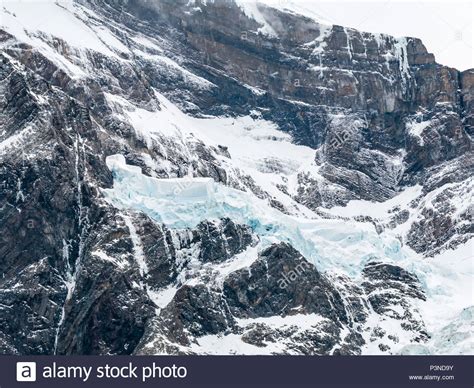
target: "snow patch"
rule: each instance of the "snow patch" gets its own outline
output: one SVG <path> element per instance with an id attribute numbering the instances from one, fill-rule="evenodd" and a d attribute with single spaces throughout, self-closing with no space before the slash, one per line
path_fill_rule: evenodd
<path id="1" fill-rule="evenodd" d="M 354 200 L 350 201 L 344 206 L 337 206 L 326 210 L 326 212 L 333 215 L 346 217 L 367 216 L 371 217 L 375 219 L 383 220 L 390 217 L 389 211 L 394 208 L 399 207 L 403 209 L 407 208 L 409 203 L 421 195 L 423 187 L 420 185 L 414 185 L 416 186 L 408 187 L 396 196 L 384 202 L 375 202 L 364 200 Z"/>
<path id="2" fill-rule="evenodd" d="M 106 94 L 109 104 L 119 117 L 129 122 L 134 128 L 138 136 L 150 147 L 154 144 L 160 148 L 164 140 L 174 143 L 175 150 L 180 150 L 187 156 L 194 155 L 190 145 L 200 141 L 210 147 L 227 149 L 231 158 L 220 155 L 215 155 L 226 169 L 230 179 L 240 180 L 240 176 L 234 176 L 238 170 L 244 174 L 252 176 L 258 186 L 282 203 L 288 204 L 298 212 L 309 212 L 280 190 L 280 186 L 288 186 L 288 192 L 297 191 L 291 184 L 296 184 L 298 173 L 313 169 L 315 154 L 315 150 L 309 147 L 294 144 L 289 134 L 279 130 L 277 125 L 269 121 L 261 119 L 257 115 L 232 118 L 223 117 L 196 118 L 187 115 L 162 95 L 155 92 L 161 109 L 150 111 L 134 106 L 118 95 Z M 167 154 L 165 148 L 162 153 Z"/>
<path id="3" fill-rule="evenodd" d="M 129 230 L 130 237 L 132 241 L 133 245 L 133 249 L 134 257 L 138 265 L 140 273 L 142 277 L 148 273 L 148 267 L 145 260 L 145 257 L 140 239 L 138 235 L 132 219 L 129 215 L 123 215 L 124 222 Z"/>
<path id="4" fill-rule="evenodd" d="M 258 32 L 271 37 L 278 37 L 275 31 L 273 28 L 265 18 L 261 12 L 260 13 L 258 2 L 254 0 L 235 0 L 236 4 L 239 6 L 247 17 L 256 21 L 256 22 L 262 26 L 257 30 Z"/>
<path id="5" fill-rule="evenodd" d="M 289 315 L 284 317 L 280 316 L 262 317 L 255 318 L 237 319 L 238 325 L 244 327 L 253 324 L 259 323 L 264 324 L 272 328 L 283 328 L 293 326 L 298 326 L 299 330 L 303 330 L 310 329 L 322 322 L 327 321 L 327 319 L 315 313 L 309 314 L 301 314 Z"/>
<path id="6" fill-rule="evenodd" d="M 3 2 L 0 12 L 1 27 L 13 35 L 18 39 L 30 44 L 44 48 L 45 44 L 35 35 L 30 33 L 39 32 L 64 40 L 67 44 L 77 48 L 85 49 L 89 49 L 100 52 L 106 55 L 116 57 L 116 54 L 112 51 L 102 42 L 97 33 L 82 21 L 78 16 L 81 8 L 78 4 L 71 0 L 60 1 L 62 2 L 44 1 L 31 1 L 26 5 L 20 1 L 15 1 Z"/>
<path id="7" fill-rule="evenodd" d="M 425 121 L 421 121 L 419 122 L 415 121 L 411 121 L 406 124 L 406 127 L 409 134 L 414 137 L 417 138 L 420 145 L 424 145 L 424 143 L 422 135 L 425 129 L 429 127 L 432 123 L 431 119 Z"/>
<path id="8" fill-rule="evenodd" d="M 160 310 L 164 308 L 171 302 L 175 295 L 178 289 L 176 285 L 169 285 L 169 286 L 158 291 L 150 289 L 147 291 L 150 298 Z"/>
<path id="9" fill-rule="evenodd" d="M 402 81 L 405 87 L 408 81 L 411 77 L 409 69 L 409 65 L 408 61 L 407 50 L 408 41 L 406 37 L 396 38 L 394 45 L 394 54 L 398 61 L 399 65 L 399 70 L 402 77 Z"/>
<path id="10" fill-rule="evenodd" d="M 97 250 L 92 252 L 92 256 L 95 256 L 99 258 L 104 261 L 109 262 L 117 266 L 121 269 L 124 269 L 128 267 L 128 263 L 126 261 L 116 258 L 110 256 L 104 252 L 99 250 Z"/>

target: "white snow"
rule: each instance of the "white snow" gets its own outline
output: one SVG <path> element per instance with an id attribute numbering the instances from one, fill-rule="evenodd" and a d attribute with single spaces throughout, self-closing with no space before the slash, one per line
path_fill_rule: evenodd
<path id="1" fill-rule="evenodd" d="M 212 269 L 218 273 L 216 277 L 216 281 L 222 284 L 227 276 L 231 273 L 239 270 L 243 268 L 249 268 L 258 257 L 258 253 L 261 249 L 261 245 L 259 244 L 253 246 L 249 246 L 246 250 L 236 255 L 231 259 L 217 265 L 212 265 Z"/>
<path id="2" fill-rule="evenodd" d="M 94 27 L 93 30 L 96 32 L 97 36 L 102 43 L 109 48 L 112 48 L 117 51 L 127 53 L 130 51 L 128 47 L 123 44 L 110 30 L 102 26 L 98 27 Z"/>
<path id="3" fill-rule="evenodd" d="M 251 324 L 259 323 L 264 324 L 272 328 L 283 328 L 293 326 L 297 326 L 301 330 L 310 329 L 315 326 L 322 322 L 327 321 L 327 319 L 315 313 L 309 314 L 299 314 L 289 315 L 284 317 L 280 316 L 262 317 L 255 318 L 237 319 L 238 325 L 243 327 L 247 326 Z"/>
<path id="4" fill-rule="evenodd" d="M 416 263 L 419 268 L 419 272 L 423 274 L 421 279 L 429 292 L 427 301 L 420 304 L 420 309 L 425 320 L 429 330 L 435 332 L 450 322 L 452 318 L 460 314 L 463 309 L 470 307 L 474 305 L 473 285 L 474 271 L 474 241 L 472 239 L 453 250 L 447 250 L 436 256 Z"/>
<path id="5" fill-rule="evenodd" d="M 49 50 L 39 37 L 30 33 L 39 32 L 62 39 L 70 45 L 77 48 L 90 49 L 111 56 L 117 56 L 101 40 L 96 32 L 84 23 L 77 15 L 81 7 L 72 1 L 63 1 L 59 2 L 47 1 L 29 1 L 26 7 L 24 2 L 18 1 L 8 1 L 2 3 L 1 18 L 1 27 L 19 39 L 27 43 Z"/>
<path id="6" fill-rule="evenodd" d="M 139 168 L 126 165 L 120 156 L 113 156 L 106 160 L 114 175 L 114 185 L 112 189 L 105 189 L 104 193 L 109 201 L 119 208 L 139 210 L 172 228 L 180 228 L 195 227 L 200 221 L 228 217 L 237 222 L 249 225 L 264 238 L 263 244 L 269 244 L 277 240 L 290 242 L 321 269 L 338 268 L 345 269 L 348 274 L 354 274 L 360 270 L 360 266 L 373 256 L 383 257 L 387 260 L 399 260 L 404 257 L 399 241 L 393 237 L 382 237 L 377 234 L 373 225 L 366 223 L 358 223 L 354 221 L 300 218 L 286 215 L 268 205 L 266 201 L 258 198 L 252 194 L 233 189 L 216 183 L 212 185 L 213 189 L 209 190 L 209 181 L 201 178 L 186 178 L 169 180 L 152 178 L 142 174 Z M 183 194 L 167 196 L 160 193 L 172 192 L 187 184 L 185 180 L 190 180 L 192 189 Z"/>
<path id="7" fill-rule="evenodd" d="M 209 89 L 217 86 L 212 83 L 204 78 L 196 75 L 186 69 L 172 59 L 163 55 L 159 55 L 147 53 L 137 49 L 135 49 L 134 54 L 156 63 L 156 65 L 160 67 L 160 71 L 167 69 L 171 72 L 178 73 L 184 78 L 186 83 L 191 83 L 200 88 L 205 89 Z"/>
<path id="8" fill-rule="evenodd" d="M 141 45 L 142 45 L 149 49 L 155 50 L 162 53 L 164 51 L 157 42 L 156 42 L 151 38 L 139 35 L 131 37 L 130 38 L 130 39 Z"/>
<path id="9" fill-rule="evenodd" d="M 92 255 L 97 257 L 104 261 L 110 262 L 111 263 L 117 266 L 122 269 L 123 269 L 127 268 L 128 264 L 125 260 L 109 256 L 109 255 L 104 252 L 100 250 L 92 251 Z"/>
<path id="10" fill-rule="evenodd" d="M 440 355 L 444 354 L 455 355 L 472 355 L 474 352 L 472 325 L 474 317 L 474 307 L 469 307 L 461 311 L 458 315 L 454 316 L 448 324 L 437 331 L 430 333 L 431 337 L 429 341 L 423 344 L 410 344 L 402 347 L 398 353 L 404 355 Z"/>
<path id="11" fill-rule="evenodd" d="M 329 213 L 334 215 L 347 217 L 364 216 L 362 215 L 369 216 L 375 219 L 383 220 L 390 217 L 389 210 L 390 210 L 398 206 L 402 209 L 407 208 L 409 203 L 421 195 L 423 187 L 420 185 L 414 185 L 416 186 L 409 187 L 396 196 L 384 202 L 375 202 L 364 200 L 354 200 L 350 201 L 344 206 L 338 206 L 325 210 Z"/>
<path id="12" fill-rule="evenodd" d="M 286 0 L 259 0 L 259 2 L 263 3 L 271 7 L 287 13 L 299 15 L 309 18 L 320 24 L 327 25 L 333 25 L 334 23 L 325 16 L 318 12 L 313 9 L 310 4 L 304 4 L 309 2 L 302 1 Z"/>
<path id="13" fill-rule="evenodd" d="M 467 181 L 463 183 L 448 183 L 426 194 L 423 193 L 423 187 L 419 185 L 405 188 L 400 194 L 384 202 L 374 202 L 363 200 L 356 200 L 350 201 L 344 206 L 337 206 L 325 211 L 329 214 L 346 217 L 369 216 L 383 224 L 387 225 L 395 214 L 394 209 L 401 210 L 408 210 L 408 218 L 403 222 L 391 229 L 384 230 L 386 235 L 398 236 L 404 242 L 413 224 L 424 218 L 423 211 L 426 209 L 432 209 L 436 212 L 435 199 L 439 196 L 443 196 L 444 204 L 450 206 L 452 210 L 450 216 L 458 223 L 457 227 L 461 227 L 462 223 L 467 223 L 470 221 L 458 219 L 459 215 L 467 213 L 471 204 L 470 198 L 474 189 L 474 181 Z M 449 247 L 449 241 L 444 244 Z"/>
<path id="14" fill-rule="evenodd" d="M 85 9 L 77 3 L 69 0 L 59 2 L 47 1 L 30 1 L 26 3 L 19 1 L 13 1 L 3 2 L 0 11 L 0 27 L 14 36 L 16 40 L 30 45 L 64 71 L 72 78 L 77 79 L 88 76 L 88 61 L 85 51 L 92 50 L 118 60 L 122 60 L 114 50 L 121 51 L 127 50 L 112 33 L 104 28 L 98 28 L 94 29 L 85 22 Z M 63 53 L 65 46 L 56 44 L 53 39 L 61 39 L 68 46 L 67 54 Z M 4 45 L 15 44 L 12 42 L 6 41 Z"/>
<path id="15" fill-rule="evenodd" d="M 108 157 L 107 161 L 114 174 L 114 188 L 103 190 L 107 200 L 119 208 L 142 211 L 159 222 L 164 222 L 170 229 L 194 227 L 201 221 L 229 217 L 236 222 L 249 225 L 261 237 L 258 247 L 250 248 L 235 258 L 212 268 L 217 272 L 217 279 L 222 279 L 232 271 L 250 266 L 257 256 L 258 251 L 275 242 L 288 241 L 320 270 L 344 274 L 357 281 L 360 277 L 362 268 L 375 258 L 384 262 L 399 265 L 417 275 L 427 295 L 427 301 L 416 303 L 429 331 L 434 333 L 446 326 L 464 309 L 472 305 L 473 250 L 471 242 L 431 259 L 425 259 L 400 243 L 392 230 L 378 235 L 372 224 L 338 219 L 315 219 L 285 215 L 251 194 L 213 183 L 211 191 L 207 189 L 208 181 L 197 178 L 186 178 L 192 181 L 195 188 L 182 197 L 172 195 L 167 196 L 173 186 L 180 187 L 180 179 L 173 179 L 166 183 L 167 179 L 157 179 L 143 175 L 139 168 L 126 165 L 123 156 Z M 421 188 L 415 185 L 386 203 L 372 204 L 364 201 L 350 202 L 346 211 L 353 215 L 367 213 L 384 217 L 394 205 L 401 204 L 406 205 L 420 193 Z M 267 351 L 241 344 L 238 336 L 209 336 L 198 340 L 204 350 L 214 343 L 216 352 L 233 352 L 260 353 Z M 400 351 L 401 345 L 409 342 L 410 333 L 401 328 L 400 321 L 373 313 L 369 324 L 379 325 L 392 333 L 396 333 L 400 340 L 400 347 L 392 346 L 392 352 Z M 174 293 L 173 287 L 157 298 L 159 305 L 167 304 Z M 367 354 L 379 353 L 378 342 L 372 342 L 364 349 Z M 403 313 L 399 306 L 393 306 L 393 312 Z M 198 266 L 194 271 L 201 271 L 203 267 Z M 335 213 L 345 210 L 338 208 Z"/>
<path id="16" fill-rule="evenodd" d="M 134 257 L 138 265 L 141 277 L 148 273 L 148 267 L 145 260 L 145 256 L 143 250 L 141 242 L 134 225 L 132 219 L 129 215 L 123 215 L 123 218 L 127 227 L 129 230 L 130 237 L 132 241 L 133 245 Z"/>
<path id="17" fill-rule="evenodd" d="M 257 31 L 261 33 L 273 37 L 278 37 L 275 31 L 269 22 L 265 18 L 260 11 L 258 7 L 258 2 L 254 0 L 235 0 L 236 4 L 240 7 L 247 17 L 253 19 L 262 26 Z"/>
<path id="18" fill-rule="evenodd" d="M 171 285 L 167 287 L 158 291 L 150 289 L 149 288 L 147 292 L 150 297 L 151 300 L 157 305 L 159 309 L 163 309 L 164 308 L 171 302 L 175 295 L 178 289 L 178 287 L 174 285 Z"/>
<path id="19" fill-rule="evenodd" d="M 31 136 L 31 135 L 33 131 L 33 127 L 30 125 L 10 136 L 4 140 L 0 142 L 0 155 L 5 154 L 6 154 L 5 150 L 6 151 L 13 148 L 20 147 L 23 143 L 26 137 Z"/>
<path id="20" fill-rule="evenodd" d="M 158 147 L 165 143 L 172 142 L 176 151 L 180 150 L 185 155 L 192 158 L 193 152 L 190 148 L 191 143 L 201 141 L 206 145 L 215 147 L 222 146 L 226 147 L 231 155 L 230 159 L 222 156 L 218 157 L 232 179 L 239 181 L 239 176 L 233 176 L 233 171 L 238 171 L 251 176 L 260 187 L 281 202 L 288 204 L 298 212 L 311 213 L 308 209 L 303 208 L 280 190 L 276 185 L 282 185 L 287 187 L 288 192 L 296 192 L 297 174 L 306 171 L 312 174 L 315 170 L 315 150 L 309 147 L 293 144 L 291 136 L 279 130 L 275 124 L 269 121 L 248 116 L 234 118 L 224 117 L 197 118 L 186 115 L 175 105 L 159 93 L 154 92 L 160 104 L 161 110 L 150 111 L 132 105 L 121 97 L 110 94 L 106 94 L 109 104 L 123 120 L 127 121 L 134 127 L 137 134 L 150 147 L 154 144 Z M 166 148 L 162 152 L 166 154 Z"/>
<path id="21" fill-rule="evenodd" d="M 210 82 L 194 74 L 183 67 L 174 60 L 163 55 L 164 51 L 153 38 L 140 35 L 123 38 L 128 31 L 123 31 L 111 21 L 103 20 L 101 24 L 96 23 L 102 18 L 91 10 L 72 0 L 60 1 L 30 1 L 26 3 L 19 1 L 11 1 L 2 3 L 3 7 L 0 11 L 0 26 L 21 42 L 29 44 L 67 73 L 73 79 L 88 77 L 94 68 L 90 61 L 87 51 L 94 51 L 109 57 L 113 61 L 128 62 L 120 55 L 124 53 L 129 54 L 132 50 L 134 54 L 154 63 L 162 71 L 181 76 L 188 82 L 199 88 L 208 89 L 215 86 Z M 54 39 L 61 39 L 65 44 L 58 45 Z M 14 41 L 5 43 L 5 45 L 14 44 Z"/>
<path id="22" fill-rule="evenodd" d="M 399 65 L 399 70 L 401 74 L 404 85 L 407 83 L 411 76 L 409 69 L 409 65 L 408 61 L 407 50 L 408 41 L 406 37 L 395 38 L 394 49 L 394 54 L 398 61 Z"/>
<path id="23" fill-rule="evenodd" d="M 324 49 L 327 45 L 327 44 L 324 40 L 329 36 L 332 31 L 333 26 L 331 25 L 324 25 L 324 24 L 319 26 L 320 28 L 318 37 L 316 38 L 312 41 L 305 44 L 304 46 L 310 47 L 314 47 L 313 54 L 321 54 L 324 50 Z"/>
<path id="24" fill-rule="evenodd" d="M 409 344 L 413 338 L 413 332 L 404 329 L 401 325 L 402 321 L 390 317 L 385 315 L 379 315 L 372 310 L 365 323 L 366 330 L 363 334 L 366 343 L 363 347 L 362 354 L 367 355 L 373 355 L 394 354 L 398 353 L 403 344 Z M 371 335 L 374 328 L 382 329 L 386 335 L 382 338 L 375 338 Z M 378 344 L 390 345 L 390 353 L 382 352 Z M 386 339 L 389 334 L 397 338 L 399 342 L 393 342 Z M 411 311 L 413 313 L 417 314 L 415 311 Z"/>
<path id="25" fill-rule="evenodd" d="M 352 53 L 353 50 L 352 47 L 351 39 L 349 34 L 349 30 L 346 28 L 344 28 L 344 31 L 346 35 L 346 39 L 347 43 L 346 42 L 346 47 L 350 61 L 352 61 L 353 54 Z"/>
<path id="26" fill-rule="evenodd" d="M 418 267 L 418 273 L 428 291 L 427 300 L 419 302 L 418 306 L 431 338 L 426 344 L 416 346 L 412 345 L 404 346 L 398 351 L 402 354 L 473 354 L 473 337 L 472 328 L 474 305 L 474 288 L 472 280 L 474 276 L 474 241 L 472 239 L 453 250 L 447 250 L 440 254 L 423 262 L 415 263 Z"/>
<path id="27" fill-rule="evenodd" d="M 410 135 L 417 138 L 420 145 L 423 145 L 424 143 L 422 136 L 423 132 L 427 128 L 432 124 L 431 120 L 427 120 L 425 121 L 421 121 L 419 122 L 415 121 L 411 121 L 406 124 L 406 127 Z"/>
<path id="28" fill-rule="evenodd" d="M 297 354 L 297 351 L 293 351 L 289 350 L 285 341 L 292 341 L 288 338 L 279 339 L 275 342 L 269 341 L 264 341 L 265 346 L 262 347 L 249 344 L 243 341 L 241 335 L 237 334 L 219 334 L 217 335 L 208 335 L 197 338 L 197 343 L 192 344 L 191 349 L 198 352 L 203 353 L 219 355 L 232 354 L 259 355 L 269 355 L 288 351 L 292 354 Z M 263 317 L 252 319 L 237 319 L 237 323 L 245 331 L 249 325 L 256 324 L 263 324 L 274 330 L 283 330 L 291 328 L 297 328 L 297 335 L 303 335 L 305 330 L 317 329 L 318 325 L 328 320 L 316 314 L 296 314 L 283 317 L 279 316 Z"/>
<path id="29" fill-rule="evenodd" d="M 196 343 L 191 344 L 191 350 L 197 352 L 206 354 L 223 355 L 269 355 L 279 350 L 283 350 L 284 346 L 275 343 L 274 346 L 260 347 L 243 342 L 240 335 L 231 333 L 231 334 L 206 335 L 198 338 Z"/>
<path id="30" fill-rule="evenodd" d="M 319 61 L 319 65 L 317 66 L 313 65 L 309 68 L 317 73 L 319 70 L 319 77 L 322 78 L 324 77 L 324 72 L 328 67 L 323 66 L 322 59 L 323 53 L 327 45 L 325 39 L 329 36 L 332 31 L 332 25 L 327 25 L 321 24 L 319 32 L 320 32 L 318 37 L 312 41 L 303 45 L 307 47 L 313 48 L 312 55 L 317 57 Z"/>

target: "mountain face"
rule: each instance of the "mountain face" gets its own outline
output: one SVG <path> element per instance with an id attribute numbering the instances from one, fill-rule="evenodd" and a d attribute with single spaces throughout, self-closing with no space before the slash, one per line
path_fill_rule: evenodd
<path id="1" fill-rule="evenodd" d="M 6 3 L 1 11 L 0 42 L 0 352 L 8 354 L 453 354 L 471 352 L 472 290 L 474 70 L 460 71 L 437 64 L 420 40 L 367 33 L 319 22 L 296 13 L 250 2 L 195 0 L 80 1 L 52 3 Z"/>

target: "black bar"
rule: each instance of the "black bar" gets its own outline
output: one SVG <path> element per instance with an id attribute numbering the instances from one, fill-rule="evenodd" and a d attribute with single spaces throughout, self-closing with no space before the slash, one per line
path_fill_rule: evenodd
<path id="1" fill-rule="evenodd" d="M 474 356 L 338 356 L 331 357 L 279 356 L 64 356 L 0 356 L 0 388 L 29 387 L 65 387 L 69 388 L 80 387 L 190 387 L 280 387 L 284 388 L 305 387 L 425 387 L 473 387 Z M 56 372 L 63 367 L 73 366 L 91 368 L 89 377 L 85 383 L 86 373 L 79 374 L 77 369 L 75 378 L 70 373 L 69 378 L 44 378 L 43 373 L 53 366 L 56 362 Z M 119 367 L 130 366 L 135 367 L 136 378 L 97 378 L 98 367 L 102 367 L 102 371 L 106 372 L 105 367 Z M 36 362 L 36 382 L 17 382 L 17 362 Z M 155 378 L 151 377 L 143 382 L 143 367 L 151 368 L 154 364 L 162 369 L 155 368 Z M 171 373 L 173 364 L 175 377 L 158 377 L 158 373 Z M 176 367 L 186 367 L 186 378 L 181 377 L 185 370 L 182 368 L 178 371 Z M 410 376 L 421 376 L 422 380 L 410 380 Z M 28 375 L 28 369 L 23 371 Z M 428 380 L 425 376 L 431 376 Z"/>

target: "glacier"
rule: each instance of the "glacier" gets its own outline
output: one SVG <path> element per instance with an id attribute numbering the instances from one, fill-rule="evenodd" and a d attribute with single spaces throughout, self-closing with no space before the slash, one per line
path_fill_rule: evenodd
<path id="1" fill-rule="evenodd" d="M 143 212 L 156 221 L 174 229 L 194 228 L 202 221 L 228 217 L 236 222 L 250 226 L 254 232 L 263 238 L 268 245 L 277 241 L 289 242 L 321 270 L 341 268 L 349 275 L 357 275 L 365 264 L 375 258 L 382 258 L 387 261 L 396 262 L 406 258 L 399 240 L 391 236 L 379 236 L 372 224 L 337 219 L 309 218 L 301 218 L 284 214 L 268 205 L 266 201 L 258 198 L 251 194 L 216 183 L 210 178 L 195 178 L 191 177 L 168 179 L 160 179 L 143 175 L 140 167 L 127 165 L 123 155 L 113 155 L 106 158 L 114 177 L 113 188 L 103 190 L 106 198 L 115 206 L 122 209 L 131 209 Z"/>
<path id="2" fill-rule="evenodd" d="M 396 234 L 391 231 L 378 233 L 372 223 L 345 219 L 309 218 L 284 214 L 253 195 L 215 182 L 210 178 L 201 178 L 189 176 L 182 178 L 161 179 L 144 175 L 139 167 L 127 164 L 124 155 L 116 154 L 107 157 L 107 165 L 112 172 L 114 180 L 112 188 L 102 189 L 106 200 L 118 209 L 143 212 L 156 221 L 176 230 L 196 227 L 202 221 L 228 217 L 239 223 L 248 225 L 261 238 L 257 248 L 261 250 L 276 242 L 289 242 L 321 271 L 333 275 L 343 274 L 357 281 L 361 276 L 362 271 L 366 264 L 374 260 L 399 265 L 417 275 L 428 297 L 426 301 L 417 301 L 417 307 L 433 338 L 429 344 L 404 346 L 399 348 L 400 354 L 413 354 L 436 353 L 435 349 L 442 348 L 457 353 L 445 340 L 449 339 L 446 333 L 458 329 L 462 331 L 458 335 L 463 341 L 462 352 L 466 352 L 471 337 L 465 332 L 466 325 L 455 324 L 461 318 L 465 322 L 470 306 L 472 287 L 473 266 L 469 256 L 473 246 L 469 242 L 428 261 L 400 242 Z M 406 334 L 391 321 L 372 316 L 367 324 L 388 329 L 403 338 Z M 236 258 L 233 268 L 250 265 L 249 254 L 245 252 Z M 405 202 L 406 198 L 419 190 L 415 187 L 400 195 L 399 202 Z M 368 340 L 365 352 L 369 354 L 380 353 Z M 202 341 L 220 342 L 232 339 L 225 337 L 220 339 L 212 336 Z M 226 263 L 216 270 L 227 274 Z M 394 203 L 395 199 L 391 199 L 390 204 Z"/>

